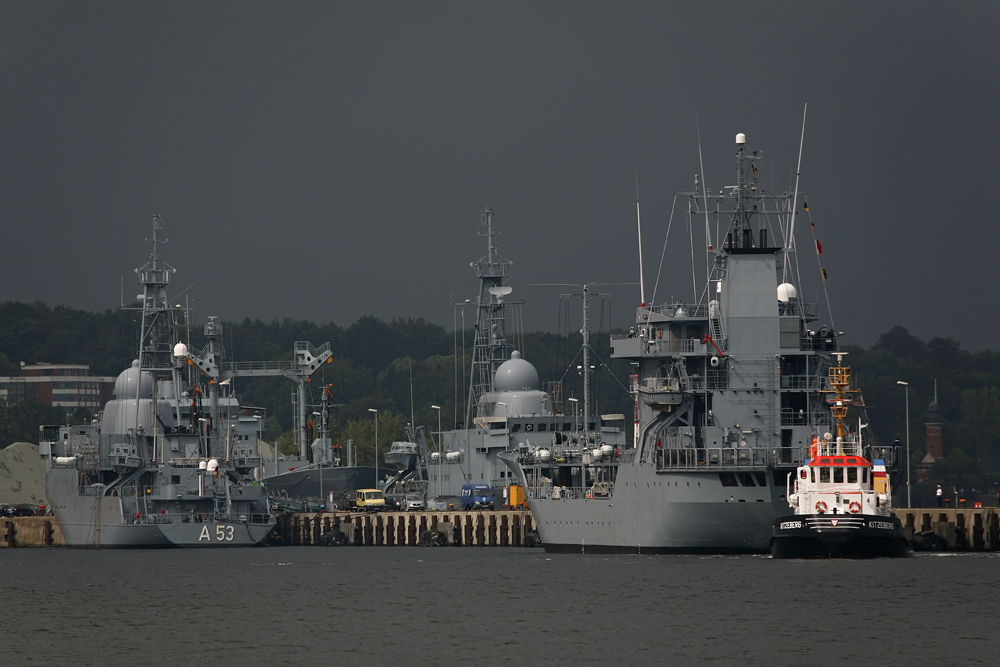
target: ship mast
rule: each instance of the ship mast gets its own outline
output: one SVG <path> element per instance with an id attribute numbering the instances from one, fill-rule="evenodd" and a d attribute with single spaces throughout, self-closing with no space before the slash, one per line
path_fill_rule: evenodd
<path id="1" fill-rule="evenodd" d="M 582 328 L 581 332 L 582 336 L 582 344 L 584 392 L 584 435 L 586 439 L 589 433 L 590 415 L 590 389 L 589 380 L 590 376 L 589 345 L 589 305 L 588 284 L 583 284 L 583 311 Z"/>
<path id="2" fill-rule="evenodd" d="M 140 367 L 145 370 L 166 372 L 171 370 L 172 343 L 170 339 L 170 331 L 173 323 L 170 321 L 166 290 L 171 275 L 175 272 L 174 268 L 159 260 L 158 245 L 167 241 L 160 239 L 160 233 L 164 228 L 160 215 L 153 215 L 153 246 L 149 263 L 135 270 L 143 287 L 142 302 L 142 323 L 139 348 Z"/>
<path id="3" fill-rule="evenodd" d="M 853 405 L 860 405 L 860 390 L 850 389 L 851 371 L 850 366 L 844 366 L 842 359 L 848 352 L 834 352 L 833 355 L 837 357 L 837 365 L 831 365 L 828 370 L 828 379 L 832 389 L 822 391 L 834 395 L 827 399 L 830 403 L 831 413 L 834 419 L 837 439 L 844 438 L 848 433 L 848 429 L 844 424 L 849 407 Z M 859 395 L 859 402 L 855 401 L 854 393 Z"/>
<path id="4" fill-rule="evenodd" d="M 505 297 L 511 293 L 512 288 L 503 284 L 509 277 L 511 262 L 500 255 L 494 242 L 493 209 L 487 207 L 481 217 L 481 224 L 486 226 L 487 254 L 477 262 L 470 263 L 480 281 L 480 290 L 477 300 L 477 318 L 468 396 L 465 427 L 469 428 L 474 408 L 483 394 L 493 391 L 493 380 L 496 369 L 509 357 L 508 351 L 509 345 L 505 332 Z"/>

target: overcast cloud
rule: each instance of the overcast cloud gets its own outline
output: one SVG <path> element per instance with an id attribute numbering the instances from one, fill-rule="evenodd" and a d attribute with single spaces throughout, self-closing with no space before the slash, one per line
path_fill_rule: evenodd
<path id="1" fill-rule="evenodd" d="M 635 282 L 638 277 L 634 209 L 636 171 L 643 211 L 647 285 L 653 281 L 674 192 L 691 189 L 698 164 L 695 117 L 700 120 L 707 183 L 716 189 L 733 182 L 733 136 L 740 131 L 767 159 L 761 183 L 777 192 L 791 187 L 804 102 L 809 104 L 801 180 L 823 248 L 836 324 L 852 343 L 869 344 L 897 323 L 922 336 L 953 336 L 972 348 L 996 348 L 999 325 L 994 269 L 998 244 L 1000 5 L 995 2 L 758 3 L 582 3 L 4 3 L 0 4 L 0 213 L 4 230 L 0 270 L 0 300 L 36 300 L 88 309 L 115 308 L 123 274 L 126 298 L 136 295 L 132 269 L 144 262 L 152 214 L 164 216 L 170 236 L 162 256 L 178 269 L 173 290 L 188 288 L 201 318 L 292 317 L 349 324 L 360 316 L 422 316 L 451 327 L 451 299 L 477 288 L 468 264 L 484 254 L 478 218 L 486 205 L 495 208 L 501 253 L 514 261 L 514 292 L 524 298 L 526 329 L 555 329 L 559 288 L 529 287 L 536 282 Z M 656 300 L 691 297 L 688 237 L 674 230 Z M 610 287 L 615 324 L 626 326 L 639 300 L 638 287 Z M 803 296 L 823 301 L 813 252 L 802 255 Z"/>

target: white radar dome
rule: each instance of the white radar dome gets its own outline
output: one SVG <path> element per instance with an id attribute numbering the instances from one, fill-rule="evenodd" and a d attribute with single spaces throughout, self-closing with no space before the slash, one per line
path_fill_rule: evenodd
<path id="1" fill-rule="evenodd" d="M 213 458 L 213 459 L 209 460 L 207 464 L 207 471 L 211 473 L 216 471 L 219 466 L 219 460 Z"/>
<path id="2" fill-rule="evenodd" d="M 176 358 L 182 358 L 187 356 L 188 352 L 188 347 L 182 342 L 178 342 L 173 349 L 173 356 Z"/>
<path id="3" fill-rule="evenodd" d="M 741 145 L 745 144 L 746 142 L 746 137 L 744 133 L 738 133 L 736 136 L 736 144 Z"/>
<path id="4" fill-rule="evenodd" d="M 777 298 L 779 302 L 787 303 L 792 299 L 797 299 L 797 290 L 791 283 L 783 283 L 777 286 Z"/>
<path id="5" fill-rule="evenodd" d="M 519 351 L 515 350 L 511 353 L 511 358 L 499 366 L 495 374 L 494 383 L 495 390 L 499 392 L 527 390 L 537 390 L 539 382 L 537 371 L 531 363 L 523 359 Z"/>

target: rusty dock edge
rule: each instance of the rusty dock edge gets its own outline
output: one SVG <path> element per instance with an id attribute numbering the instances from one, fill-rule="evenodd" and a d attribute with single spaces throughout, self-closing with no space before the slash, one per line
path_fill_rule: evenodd
<path id="1" fill-rule="evenodd" d="M 918 551 L 1000 551 L 1000 507 L 972 508 L 959 508 L 894 508 L 893 513 L 901 522 L 914 549 Z"/>
<path id="2" fill-rule="evenodd" d="M 270 543 L 274 545 L 367 546 L 494 546 L 507 547 L 536 546 L 533 519 L 528 510 L 495 511 L 454 511 L 384 512 L 365 513 L 353 512 L 288 513 L 280 515 Z"/>
<path id="3" fill-rule="evenodd" d="M 31 516 L 27 517 L 8 517 L 0 518 L 0 528 L 2 528 L 2 539 L 0 539 L 0 547 L 65 547 L 65 542 L 62 532 L 54 516 Z"/>
<path id="4" fill-rule="evenodd" d="M 269 543 L 276 545 L 333 545 L 415 546 L 429 543 L 431 536 L 437 545 L 474 546 L 515 546 L 536 545 L 533 520 L 529 510 L 464 512 L 444 511 L 357 513 L 345 512 L 280 514 Z M 1000 551 L 1000 507 L 982 508 L 899 508 L 892 511 L 906 529 L 912 544 L 918 549 L 945 551 Z M 21 547 L 63 547 L 66 543 L 54 516 L 0 518 L 0 548 Z"/>

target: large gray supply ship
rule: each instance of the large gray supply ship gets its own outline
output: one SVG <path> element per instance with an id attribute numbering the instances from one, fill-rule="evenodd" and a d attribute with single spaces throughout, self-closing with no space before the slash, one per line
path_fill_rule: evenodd
<path id="1" fill-rule="evenodd" d="M 774 519 L 791 511 L 785 497 L 786 479 L 807 458 L 809 445 L 833 426 L 825 397 L 827 369 L 839 343 L 835 331 L 809 329 L 818 318 L 816 305 L 801 302 L 791 281 L 798 273 L 793 239 L 796 195 L 766 196 L 756 180 L 758 153 L 746 151 L 745 135 L 739 134 L 736 149 L 737 184 L 712 197 L 702 192 L 681 193 L 689 199 L 689 230 L 705 219 L 707 279 L 695 303 L 645 304 L 636 310 L 636 326 L 626 335 L 612 337 L 613 357 L 632 362 L 632 390 L 635 400 L 635 431 L 627 446 L 600 449 L 552 440 L 544 446 L 523 447 L 499 455 L 521 479 L 546 550 L 557 552 L 646 552 L 767 553 Z M 716 219 L 727 223 L 722 248 L 712 248 L 708 205 L 714 204 Z M 902 462 L 896 448 L 865 449 L 868 460 L 883 459 L 892 471 Z M 773 224 L 784 238 L 779 246 L 769 242 L 769 230 Z"/>
<path id="2" fill-rule="evenodd" d="M 590 415 L 590 398 L 585 388 L 583 415 L 566 415 L 550 393 L 541 389 L 537 370 L 514 347 L 507 329 L 507 308 L 522 305 L 510 299 L 512 288 L 505 284 L 510 275 L 511 262 L 500 255 L 494 240 L 493 210 L 487 208 L 481 220 L 487 241 L 487 254 L 472 266 L 481 285 L 476 301 L 467 305 L 476 309 L 475 336 L 463 427 L 441 434 L 441 447 L 427 454 L 428 495 L 440 498 L 459 497 L 465 484 L 490 485 L 494 490 L 494 506 L 502 504 L 501 491 L 518 482 L 509 468 L 499 457 L 502 453 L 523 448 L 532 449 L 557 443 L 583 447 L 610 444 L 620 448 L 626 443 L 622 427 L 613 425 L 622 415 Z M 584 323 L 583 367 L 590 370 L 586 317 Z M 585 313 L 588 298 L 584 295 Z"/>
<path id="3" fill-rule="evenodd" d="M 328 349 L 315 350 L 309 343 L 297 342 L 294 362 L 253 362 L 245 364 L 223 364 L 222 327 L 214 316 L 204 328 L 207 345 L 200 351 L 191 350 L 183 341 L 190 332 L 190 310 L 169 303 L 166 289 L 175 270 L 158 258 L 163 224 L 155 216 L 151 260 L 137 271 L 142 288 L 139 357 L 115 381 L 114 396 L 97 418 L 88 426 L 42 427 L 39 451 L 47 466 L 46 482 L 47 496 L 69 547 L 221 547 L 255 545 L 265 539 L 275 522 L 262 486 L 254 481 L 254 472 L 262 463 L 257 449 L 263 419 L 261 410 L 241 406 L 231 389 L 232 377 L 272 374 L 307 377 L 331 356 Z"/>

